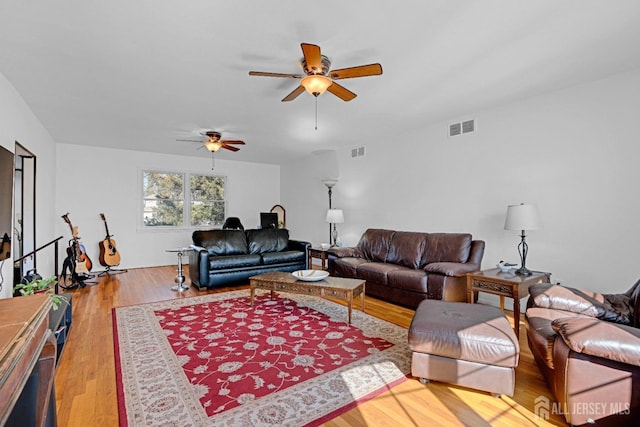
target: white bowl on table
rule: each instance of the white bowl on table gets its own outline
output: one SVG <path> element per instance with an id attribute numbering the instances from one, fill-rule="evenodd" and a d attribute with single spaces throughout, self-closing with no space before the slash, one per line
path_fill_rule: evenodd
<path id="1" fill-rule="evenodd" d="M 496 265 L 499 270 L 504 273 L 510 272 L 513 269 L 517 267 L 517 264 L 514 264 L 500 261 L 497 265 Z"/>
<path id="2" fill-rule="evenodd" d="M 330 248 L 330 244 L 328 243 L 321 243 L 320 246 L 322 250 L 328 250 Z"/>
<path id="3" fill-rule="evenodd" d="M 292 273 L 292 274 L 296 279 L 304 281 L 319 281 L 324 279 L 328 277 L 329 273 L 323 270 L 299 270 Z"/>

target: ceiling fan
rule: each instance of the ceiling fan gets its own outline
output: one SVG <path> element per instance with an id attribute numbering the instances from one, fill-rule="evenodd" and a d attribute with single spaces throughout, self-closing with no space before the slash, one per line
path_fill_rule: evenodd
<path id="1" fill-rule="evenodd" d="M 317 98 L 326 91 L 328 91 L 345 101 L 352 101 L 357 95 L 334 81 L 336 80 L 377 75 L 382 75 L 382 66 L 378 63 L 334 70 L 330 70 L 331 62 L 328 57 L 322 55 L 320 47 L 314 44 L 302 43 L 301 46 L 303 54 L 301 61 L 301 65 L 305 74 L 292 74 L 252 71 L 248 72 L 250 76 L 260 76 L 301 79 L 298 87 L 281 100 L 283 102 L 292 101 L 305 91 Z"/>
<path id="2" fill-rule="evenodd" d="M 233 145 L 245 145 L 245 142 L 240 140 L 225 140 L 221 139 L 221 133 L 217 131 L 206 131 L 199 133 L 208 139 L 203 140 L 201 139 L 196 140 L 186 139 L 177 139 L 177 141 L 198 142 L 202 143 L 204 147 L 208 149 L 211 153 L 217 152 L 221 148 L 236 152 L 241 149 Z"/>

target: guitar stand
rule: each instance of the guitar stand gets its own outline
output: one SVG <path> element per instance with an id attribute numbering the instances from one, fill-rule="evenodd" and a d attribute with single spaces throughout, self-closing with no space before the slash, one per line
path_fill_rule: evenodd
<path id="1" fill-rule="evenodd" d="M 88 280 L 96 277 L 92 274 L 83 274 L 81 275 L 75 275 L 75 278 L 72 274 L 72 281 L 76 281 L 77 282 L 79 287 L 82 288 L 86 287 L 87 285 L 91 286 L 92 285 L 96 285 L 100 282 L 96 281 Z"/>
<path id="2" fill-rule="evenodd" d="M 111 268 L 110 266 L 106 266 L 105 269 L 97 274 L 97 277 L 99 277 L 106 274 L 107 275 L 122 273 L 125 273 L 129 271 L 126 269 L 119 269 Z"/>
<path id="3" fill-rule="evenodd" d="M 69 276 L 71 279 L 71 283 L 67 284 L 66 275 L 61 275 L 62 279 L 59 284 L 60 287 L 65 290 L 72 290 L 78 288 L 83 288 L 89 285 L 94 285 L 98 284 L 98 281 L 93 281 L 87 280 L 94 277 L 93 275 L 77 275 L 73 274 Z"/>
<path id="4" fill-rule="evenodd" d="M 98 281 L 92 281 L 88 280 L 95 276 L 91 274 L 77 274 L 75 271 L 75 260 L 70 256 L 65 259 L 63 263 L 63 267 L 61 276 L 62 280 L 59 280 L 59 285 L 62 289 L 66 290 L 70 290 L 78 288 L 83 288 L 89 285 L 94 285 L 98 284 Z M 71 277 L 71 283 L 67 285 L 67 276 Z M 67 268 L 69 269 L 69 275 L 66 274 Z"/>

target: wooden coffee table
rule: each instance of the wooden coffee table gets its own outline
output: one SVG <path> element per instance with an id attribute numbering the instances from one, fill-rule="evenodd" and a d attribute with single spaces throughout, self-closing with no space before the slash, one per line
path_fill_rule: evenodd
<path id="1" fill-rule="evenodd" d="M 274 291 L 288 292 L 291 293 L 336 298 L 346 301 L 348 306 L 348 323 L 351 324 L 353 299 L 359 295 L 361 298 L 360 308 L 364 313 L 365 307 L 365 281 L 357 279 L 329 277 L 323 280 L 312 282 L 308 282 L 296 279 L 291 273 L 279 272 L 270 272 L 259 275 L 250 277 L 250 305 L 253 306 L 254 297 L 256 289 L 263 289 L 271 291 L 272 298 Z"/>

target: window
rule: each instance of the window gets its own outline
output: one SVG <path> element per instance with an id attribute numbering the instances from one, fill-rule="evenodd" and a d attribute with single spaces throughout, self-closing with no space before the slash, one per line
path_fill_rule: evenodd
<path id="1" fill-rule="evenodd" d="M 226 212 L 225 189 L 225 177 L 217 176 L 172 172 L 142 171 L 143 219 L 144 227 L 189 227 L 218 226 L 223 224 Z"/>

